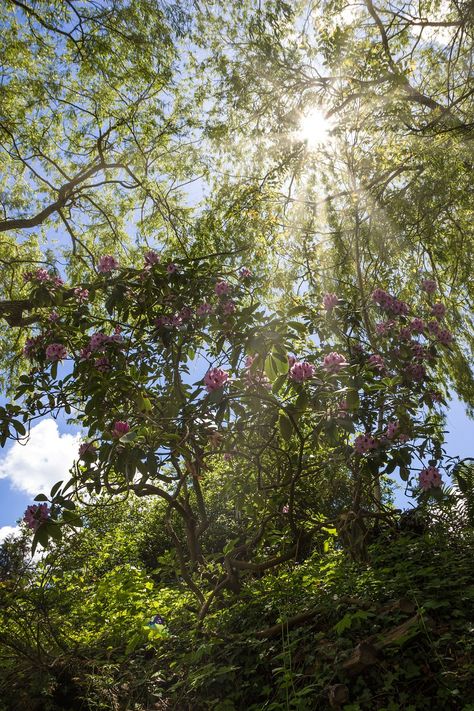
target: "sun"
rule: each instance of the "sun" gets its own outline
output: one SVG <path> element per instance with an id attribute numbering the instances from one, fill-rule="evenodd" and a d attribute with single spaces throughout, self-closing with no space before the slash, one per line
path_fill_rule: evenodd
<path id="1" fill-rule="evenodd" d="M 315 107 L 303 116 L 299 126 L 298 135 L 299 139 L 305 141 L 310 148 L 314 148 L 320 145 L 328 143 L 331 139 L 331 131 L 334 126 L 334 122 L 329 118 L 327 118 L 324 112 L 319 108 Z"/>

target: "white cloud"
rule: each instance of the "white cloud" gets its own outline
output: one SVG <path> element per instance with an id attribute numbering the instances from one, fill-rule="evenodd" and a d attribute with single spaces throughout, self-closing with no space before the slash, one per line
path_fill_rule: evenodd
<path id="1" fill-rule="evenodd" d="M 34 496 L 39 493 L 49 493 L 53 484 L 61 480 L 69 479 L 69 470 L 77 456 L 80 437 L 79 433 L 73 435 L 68 433 L 60 434 L 56 422 L 50 418 L 41 421 L 31 429 L 30 437 L 27 443 L 23 445 L 15 442 L 8 452 L 0 461 L 0 478 L 7 478 L 14 488 L 23 492 Z"/>
<path id="2" fill-rule="evenodd" d="M 19 526 L 14 526 L 7 525 L 0 527 L 0 544 L 11 534 L 17 534 L 21 531 L 20 530 Z"/>

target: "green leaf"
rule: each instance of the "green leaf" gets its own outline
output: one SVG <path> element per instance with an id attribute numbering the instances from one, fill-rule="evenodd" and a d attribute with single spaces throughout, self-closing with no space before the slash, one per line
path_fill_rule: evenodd
<path id="1" fill-rule="evenodd" d="M 289 441 L 293 433 L 293 425 L 290 419 L 285 412 L 280 412 L 278 420 L 280 432 L 282 437 L 285 441 Z"/>

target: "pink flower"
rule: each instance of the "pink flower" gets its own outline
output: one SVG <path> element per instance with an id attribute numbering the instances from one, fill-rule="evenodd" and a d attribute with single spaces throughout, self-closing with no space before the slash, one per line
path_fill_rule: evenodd
<path id="1" fill-rule="evenodd" d="M 101 332 L 98 332 L 91 335 L 89 342 L 88 347 L 90 351 L 94 351 L 99 350 L 106 344 L 110 341 L 110 337 L 105 334 Z"/>
<path id="2" fill-rule="evenodd" d="M 372 294 L 373 301 L 379 305 L 383 310 L 391 312 L 398 315 L 404 315 L 408 313 L 408 307 L 406 303 L 398 300 L 382 289 L 378 288 Z"/>
<path id="3" fill-rule="evenodd" d="M 437 288 L 436 282 L 434 280 L 430 279 L 423 279 L 421 283 L 421 288 L 429 294 L 431 294 L 435 292 Z"/>
<path id="4" fill-rule="evenodd" d="M 441 319 L 445 316 L 446 310 L 446 308 L 444 304 L 437 302 L 439 303 L 435 303 L 432 307 L 431 314 L 436 317 L 436 318 Z"/>
<path id="5" fill-rule="evenodd" d="M 53 323 L 59 320 L 59 314 L 55 311 L 53 311 L 49 314 L 48 319 L 49 321 Z"/>
<path id="6" fill-rule="evenodd" d="M 413 353 L 414 358 L 418 360 L 428 359 L 430 356 L 425 347 L 422 345 L 418 343 L 414 343 L 411 345 L 411 349 Z"/>
<path id="7" fill-rule="evenodd" d="M 392 421 L 388 423 L 385 435 L 386 435 L 387 439 L 394 439 L 396 436 L 398 432 L 399 428 L 399 422 L 397 421 Z"/>
<path id="8" fill-rule="evenodd" d="M 42 344 L 42 336 L 37 336 L 35 337 L 27 338 L 23 351 L 24 356 L 30 359 L 36 355 L 38 349 Z"/>
<path id="9" fill-rule="evenodd" d="M 96 448 L 92 442 L 82 442 L 79 447 L 79 459 L 86 459 L 95 458 L 96 454 Z"/>
<path id="10" fill-rule="evenodd" d="M 246 368 L 250 368 L 255 360 L 255 356 L 253 356 L 247 355 L 245 359 L 245 366 Z"/>
<path id="11" fill-rule="evenodd" d="M 226 295 L 229 293 L 230 289 L 230 284 L 227 282 L 223 280 L 220 281 L 215 284 L 215 291 L 216 295 L 221 296 Z"/>
<path id="12" fill-rule="evenodd" d="M 315 367 L 311 364 L 305 361 L 301 362 L 296 361 L 292 366 L 289 372 L 289 377 L 296 382 L 300 383 L 304 381 L 313 377 L 315 373 Z"/>
<path id="13" fill-rule="evenodd" d="M 287 356 L 289 369 L 296 363 L 296 357 L 293 355 L 288 354 Z"/>
<path id="14" fill-rule="evenodd" d="M 334 293 L 326 293 L 323 298 L 323 308 L 328 312 L 332 310 L 338 304 L 339 300 L 338 296 Z"/>
<path id="15" fill-rule="evenodd" d="M 202 317 L 212 313 L 213 309 L 211 305 L 206 302 L 204 302 L 198 306 L 196 310 L 196 312 L 197 316 Z"/>
<path id="16" fill-rule="evenodd" d="M 375 327 L 376 332 L 380 335 L 384 335 L 388 333 L 393 327 L 395 325 L 395 321 L 391 320 L 387 320 L 387 321 L 377 323 Z"/>
<path id="17" fill-rule="evenodd" d="M 36 532 L 43 523 L 49 520 L 51 509 L 45 502 L 41 504 L 34 504 L 28 506 L 25 512 L 23 520 L 30 528 Z"/>
<path id="18" fill-rule="evenodd" d="M 438 335 L 440 331 L 440 326 L 437 320 L 432 320 L 427 324 L 427 328 L 429 332 L 433 335 L 437 336 Z"/>
<path id="19" fill-rule="evenodd" d="M 111 369 L 110 368 L 110 363 L 109 359 L 105 356 L 98 358 L 94 361 L 94 365 L 99 372 L 106 372 Z"/>
<path id="20" fill-rule="evenodd" d="M 348 403 L 346 399 L 341 399 L 337 405 L 338 409 L 337 417 L 345 417 L 347 414 L 349 407 Z"/>
<path id="21" fill-rule="evenodd" d="M 154 321 L 155 326 L 159 328 L 165 326 L 171 326 L 172 324 L 172 320 L 170 317 L 166 316 L 159 316 L 161 317 L 157 317 Z"/>
<path id="22" fill-rule="evenodd" d="M 419 483 L 422 489 L 426 491 L 432 488 L 437 488 L 441 486 L 442 481 L 439 469 L 433 466 L 429 466 L 421 471 L 419 477 Z"/>
<path id="23" fill-rule="evenodd" d="M 408 366 L 406 370 L 408 377 L 415 381 L 422 381 L 426 376 L 426 371 L 423 365 L 415 363 Z"/>
<path id="24" fill-rule="evenodd" d="M 406 326 L 401 328 L 400 327 L 399 335 L 401 339 L 406 341 L 411 339 L 411 331 L 410 327 Z"/>
<path id="25" fill-rule="evenodd" d="M 362 435 L 363 434 L 356 436 L 354 443 L 354 448 L 357 454 L 363 454 L 369 451 L 376 449 L 378 445 L 377 441 L 372 435 L 368 434 Z"/>
<path id="26" fill-rule="evenodd" d="M 87 289 L 79 287 L 74 288 L 74 294 L 76 298 L 79 303 L 84 302 L 88 299 L 89 295 L 89 291 Z"/>
<path id="27" fill-rule="evenodd" d="M 239 273 L 239 275 L 241 279 L 245 279 L 249 278 L 252 274 L 251 270 L 246 267 L 242 267 Z"/>
<path id="28" fill-rule="evenodd" d="M 288 504 L 286 504 L 282 506 L 282 513 L 284 514 L 288 514 L 290 509 Z"/>
<path id="29" fill-rule="evenodd" d="M 330 373 L 337 373 L 344 367 L 348 365 L 347 361 L 343 355 L 336 352 L 331 352 L 325 356 L 323 362 L 323 366 L 326 371 Z"/>
<path id="30" fill-rule="evenodd" d="M 177 269 L 177 265 L 174 263 L 169 263 L 166 268 L 166 272 L 170 275 L 176 273 L 178 268 Z"/>
<path id="31" fill-rule="evenodd" d="M 234 313 L 236 308 L 235 302 L 231 300 L 229 300 L 223 303 L 223 313 L 227 315 L 230 315 Z"/>
<path id="32" fill-rule="evenodd" d="M 66 347 L 62 344 L 56 343 L 51 343 L 46 348 L 46 358 L 54 362 L 62 360 L 67 357 L 67 351 Z"/>
<path id="33" fill-rule="evenodd" d="M 205 374 L 204 379 L 204 384 L 206 388 L 207 392 L 211 392 L 222 387 L 225 384 L 229 377 L 227 372 L 219 368 L 212 368 Z"/>
<path id="34" fill-rule="evenodd" d="M 374 354 L 369 357 L 368 361 L 368 365 L 373 368 L 381 372 L 385 371 L 386 369 L 385 362 L 382 356 L 381 356 L 377 354 Z"/>
<path id="35" fill-rule="evenodd" d="M 423 320 L 419 318 L 413 318 L 410 324 L 410 330 L 414 333 L 421 333 L 425 330 L 425 325 Z"/>
<path id="36" fill-rule="evenodd" d="M 116 438 L 120 438 L 126 434 L 130 431 L 130 426 L 128 422 L 124 421 L 115 421 L 112 432 L 112 436 Z"/>
<path id="37" fill-rule="evenodd" d="M 182 323 L 182 319 L 180 315 L 179 314 L 175 314 L 171 319 L 171 325 L 175 327 L 179 327 Z"/>
<path id="38" fill-rule="evenodd" d="M 453 337 L 450 331 L 446 329 L 443 329 L 439 331 L 438 335 L 438 339 L 440 343 L 444 345 L 448 345 L 452 343 L 453 341 Z"/>
<path id="39" fill-rule="evenodd" d="M 98 268 L 99 273 L 108 273 L 115 270 L 119 268 L 119 265 L 117 261 L 113 256 L 109 255 L 104 255 L 99 259 Z"/>
<path id="40" fill-rule="evenodd" d="M 159 263 L 161 258 L 159 254 L 153 250 L 148 250 L 150 251 L 145 252 L 144 256 L 145 264 L 146 267 L 151 267 Z"/>
<path id="41" fill-rule="evenodd" d="M 33 278 L 38 281 L 41 282 L 45 282 L 50 281 L 51 277 L 51 276 L 47 270 L 43 268 L 38 268 L 33 274 Z"/>

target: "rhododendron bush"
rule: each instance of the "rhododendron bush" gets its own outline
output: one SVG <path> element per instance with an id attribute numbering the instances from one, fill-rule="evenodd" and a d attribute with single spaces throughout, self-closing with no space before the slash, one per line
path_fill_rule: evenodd
<path id="1" fill-rule="evenodd" d="M 392 516 L 382 489 L 388 476 L 400 477 L 409 493 L 420 500 L 442 495 L 442 423 L 436 406 L 443 400 L 433 378 L 453 340 L 444 323 L 445 311 L 435 297 L 432 280 L 424 279 L 418 300 L 407 302 L 379 286 L 364 305 L 361 319 L 356 305 L 335 294 L 307 293 L 303 299 L 291 298 L 273 312 L 262 302 L 260 279 L 244 266 L 211 258 L 186 262 L 147 252 L 140 267 L 121 267 L 111 254 L 100 259 L 98 276 L 88 283 L 68 285 L 44 270 L 26 275 L 38 321 L 23 350 L 31 370 L 22 376 L 15 403 L 3 409 L 3 444 L 9 436 L 22 436 L 25 427 L 43 415 L 67 413 L 82 427 L 83 440 L 69 481 L 56 483 L 49 497 L 38 495 L 41 508 L 29 507 L 25 519 L 42 545 L 81 523 L 74 509 L 76 501 L 92 502 L 99 493 L 113 500 L 132 492 L 138 496 L 157 496 L 168 504 L 168 526 L 177 549 L 182 574 L 202 603 L 201 615 L 211 602 L 192 578 L 192 571 L 203 562 L 200 541 L 211 523 L 205 503 L 206 475 L 220 464 L 223 488 L 243 513 L 242 540 L 224 548 L 216 586 L 228 585 L 246 565 L 269 567 L 297 554 L 303 539 L 314 537 L 327 527 L 342 524 L 308 505 L 321 483 L 327 488 L 341 471 L 347 484 L 345 510 L 351 512 L 350 530 L 339 531 L 353 556 L 363 555 L 365 537 L 373 519 Z M 287 533 L 264 550 L 261 544 L 277 522 Z"/>

